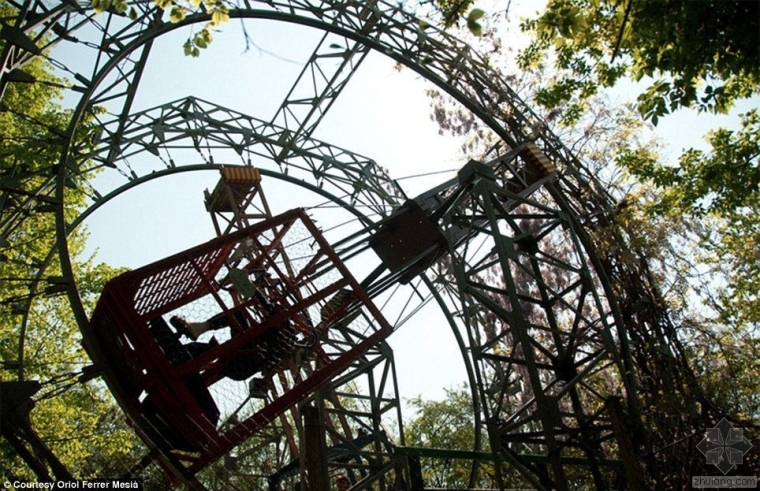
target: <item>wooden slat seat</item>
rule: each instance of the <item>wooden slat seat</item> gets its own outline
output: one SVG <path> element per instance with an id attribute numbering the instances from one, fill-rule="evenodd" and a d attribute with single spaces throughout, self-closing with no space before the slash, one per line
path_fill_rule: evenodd
<path id="1" fill-rule="evenodd" d="M 221 169 L 221 177 L 214 189 L 210 194 L 207 190 L 205 202 L 207 211 L 212 212 L 234 212 L 233 206 L 230 197 L 226 191 L 230 189 L 233 201 L 239 208 L 253 187 L 261 182 L 261 176 L 260 172 L 257 168 L 250 166 L 246 167 L 226 167 Z"/>

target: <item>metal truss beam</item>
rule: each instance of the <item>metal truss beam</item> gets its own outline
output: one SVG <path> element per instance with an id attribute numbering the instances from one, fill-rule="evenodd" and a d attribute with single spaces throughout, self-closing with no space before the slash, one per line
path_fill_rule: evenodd
<path id="1" fill-rule="evenodd" d="M 45 263 L 59 257 L 63 273 L 58 284 L 66 288 L 77 322 L 88 324 L 68 253 L 67 237 L 78 220 L 72 221 L 64 211 L 74 186 L 91 196 L 90 210 L 117 190 L 98 188 L 91 178 L 99 171 L 121 174 L 124 189 L 157 171 L 170 173 L 192 164 L 172 157 L 187 152 L 213 168 L 226 150 L 235 159 L 259 158 L 274 163 L 273 169 L 357 206 L 367 206 L 374 215 L 366 223 L 388 215 L 388 206 L 397 203 L 404 193 L 373 162 L 309 138 L 369 48 L 406 65 L 457 99 L 499 135 L 508 151 L 517 151 L 530 140 L 559 169 L 542 199 L 531 199 L 482 179 L 454 195 L 440 195 L 453 255 L 452 282 L 448 305 L 456 306 L 460 336 L 467 339 L 481 392 L 482 410 L 490 425 L 492 442 L 502 442 L 502 451 L 515 459 L 530 481 L 562 488 L 565 482 L 562 457 L 586 456 L 590 462 L 603 462 L 598 443 L 607 435 L 603 416 L 579 411 L 585 401 L 600 399 L 603 371 L 610 366 L 625 380 L 630 412 L 636 409 L 622 320 L 609 282 L 603 275 L 591 241 L 581 228 L 610 213 L 610 201 L 594 177 L 544 124 L 479 54 L 446 32 L 430 27 L 420 34 L 420 20 L 398 6 L 380 1 L 369 4 L 351 0 L 239 1 L 229 14 L 234 17 L 279 20 L 317 28 L 346 38 L 346 64 L 314 84 L 311 101 L 306 103 L 297 94 L 322 65 L 323 45 L 275 116 L 274 126 L 192 98 L 133 115 L 131 105 L 153 39 L 172 30 L 208 20 L 205 14 L 192 15 L 174 25 L 149 1 L 128 2 L 138 15 L 133 19 L 110 11 L 95 17 L 90 10 L 49 7 L 47 2 L 33 1 L 21 8 L 14 29 L 6 30 L 0 84 L 33 83 L 18 72 L 40 52 L 55 47 L 68 47 L 45 56 L 69 79 L 68 92 L 78 101 L 66 128 L 51 128 L 49 144 L 61 154 L 58 162 L 38 172 L 50 178 L 29 188 L 23 177 L 4 189 L 2 235 L 11 244 L 14 230 L 30 211 L 50 210 L 56 215 L 58 244 Z M 520 461 L 512 447 L 529 447 L 547 456 L 549 464 Z M 595 482 L 601 479 L 598 465 L 590 465 Z M 102 136 L 91 130 L 91 121 L 104 129 Z M 397 279 L 391 275 L 384 278 L 388 286 Z M 21 174 L 21 166 L 15 166 L 15 178 Z M 97 115 L 98 106 L 108 111 Z"/>
<path id="2" fill-rule="evenodd" d="M 95 172 L 102 168 L 116 169 L 128 181 L 158 170 L 175 168 L 189 155 L 210 165 L 223 160 L 249 165 L 253 159 L 262 164 L 256 167 L 269 168 L 312 182 L 337 196 L 343 197 L 352 204 L 368 208 L 370 215 L 385 216 L 403 199 L 403 192 L 373 160 L 336 146 L 309 138 L 300 138 L 299 145 L 293 146 L 290 138 L 293 131 L 193 97 L 189 97 L 130 115 L 124 124 L 116 121 L 102 122 L 103 136 L 95 149 L 78 157 L 83 173 Z M 139 154 L 140 166 L 130 164 Z M 101 197 L 107 190 L 98 192 Z"/>
<path id="3" fill-rule="evenodd" d="M 253 441 L 278 441 L 287 442 L 284 453 L 290 463 L 269 478 L 270 486 L 298 473 L 320 474 L 329 470 L 329 474 L 348 473 L 353 481 L 364 480 L 378 480 L 384 483 L 399 480 L 403 466 L 393 466 L 378 473 L 378 464 L 392 455 L 392 448 L 384 426 L 390 425 L 401 430 L 403 424 L 392 349 L 384 340 L 370 349 L 347 370 L 318 389 L 307 401 L 293 406 L 277 417 L 277 422 L 263 427 Z M 273 218 L 265 199 L 258 172 L 247 166 L 241 169 L 223 169 L 217 190 L 231 199 L 223 212 L 207 208 L 212 216 L 218 235 L 223 236 L 249 226 L 249 221 L 240 217 Z M 290 360 L 289 364 L 278 376 L 275 384 L 284 394 L 314 373 L 309 365 Z M 361 342 L 365 335 L 344 329 L 345 339 L 323 340 L 325 346 L 335 354 Z M 277 254 L 292 284 L 298 283 L 288 249 L 280 244 L 277 248 Z M 248 176 L 245 188 L 249 189 L 247 194 L 233 198 L 235 184 L 229 180 L 244 173 Z M 315 414 L 311 419 L 311 425 L 301 425 L 301 415 L 306 413 L 305 406 L 311 406 Z M 307 469 L 309 449 L 315 454 L 314 469 Z M 307 437 L 315 438 L 320 445 L 310 449 Z M 295 289 L 292 293 L 298 301 L 303 301 L 301 290 Z M 216 223 L 227 220 L 229 226 L 222 230 Z M 291 158 L 299 154 L 299 149 L 290 149 Z M 325 360 L 330 359 L 320 347 Z M 227 219 L 216 215 L 230 215 Z M 243 445 L 249 448 L 250 442 Z"/>
<path id="4" fill-rule="evenodd" d="M 614 338 L 615 326 L 609 303 L 598 294 L 601 281 L 576 231 L 577 225 L 546 191 L 519 191 L 515 174 L 508 168 L 497 166 L 494 175 L 474 174 L 441 195 L 450 197 L 439 220 L 450 236 L 468 238 L 457 247 L 451 246 L 452 260 L 447 269 L 438 268 L 439 281 L 447 285 L 451 301 L 459 304 L 459 323 L 469 343 L 469 351 L 477 370 L 485 417 L 501 458 L 513 458 L 527 480 L 547 489 L 568 489 L 567 459 L 583 459 L 590 478 L 600 489 L 609 485 L 603 463 L 615 460 L 601 444 L 612 439 L 610 424 L 604 412 L 587 409 L 605 407 L 607 399 L 636 391 L 626 384 L 625 353 Z M 623 391 L 607 384 L 605 376 L 623 381 Z M 542 462 L 520 457 L 523 453 L 547 455 Z M 556 174 L 543 179 L 543 190 L 551 186 Z"/>
<path id="5" fill-rule="evenodd" d="M 352 40 L 325 34 L 304 67 L 300 75 L 271 121 L 273 124 L 292 129 L 289 145 L 297 145 L 299 139 L 308 139 L 314 131 L 357 69 L 370 51 L 367 46 Z M 368 2 L 366 9 L 371 13 L 371 2 Z"/>

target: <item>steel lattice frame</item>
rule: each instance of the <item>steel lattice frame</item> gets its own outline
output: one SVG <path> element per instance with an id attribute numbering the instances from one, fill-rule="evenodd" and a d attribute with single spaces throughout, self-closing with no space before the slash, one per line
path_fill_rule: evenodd
<path id="1" fill-rule="evenodd" d="M 174 25 L 150 2 L 129 2 L 137 13 L 135 21 L 114 12 L 98 15 L 76 3 L 33 0 L 19 5 L 15 24 L 5 26 L 0 93 L 11 83 L 30 83 L 23 75 L 24 63 L 65 43 L 88 65 L 73 72 L 52 50 L 47 57 L 72 80 L 69 90 L 79 98 L 68 128 L 53 128 L 61 158 L 46 171 L 47 181 L 34 190 L 4 189 L 15 200 L 3 208 L 0 231 L 6 240 L 29 212 L 52 205 L 56 212 L 58 245 L 39 268 L 38 280 L 44 278 L 46 265 L 58 257 L 64 274 L 55 281 L 65 287 L 78 323 L 88 325 L 70 263 L 66 237 L 87 215 L 113 197 L 151 179 L 175 173 L 255 160 L 264 174 L 295 183 L 333 200 L 361 219 L 365 229 L 335 244 L 341 255 L 366 247 L 369 233 L 406 199 L 402 190 L 372 160 L 310 138 L 313 131 L 369 50 L 375 50 L 420 73 L 468 108 L 501 138 L 509 152 L 490 163 L 491 172 L 472 171 L 421 200 L 448 238 L 450 260 L 420 280 L 438 300 L 462 346 L 473 392 L 477 423 L 486 422 L 492 449 L 537 487 L 567 489 L 566 465 L 579 462 L 599 487 L 614 480 L 617 451 L 605 412 L 585 413 L 584 402 L 621 395 L 635 422 L 637 407 L 624 324 L 586 228 L 609 213 L 609 200 L 594 178 L 551 132 L 538 130 L 543 123 L 475 51 L 449 34 L 429 27 L 421 36 L 418 19 L 394 5 L 378 2 L 339 1 L 239 2 L 230 16 L 291 22 L 319 29 L 342 38 L 344 62 L 339 67 L 321 62 L 331 57 L 325 36 L 270 124 L 193 97 L 134 113 L 133 101 L 154 40 L 168 31 L 208 20 L 200 13 Z M 521 178 L 530 165 L 520 153 L 532 140 L 558 169 L 538 183 Z M 81 216 L 67 220 L 64 210 L 67 186 L 74 182 L 85 188 L 92 201 Z M 91 152 L 77 148 L 73 137 L 83 119 L 92 117 L 104 129 Z M 367 285 L 370 295 L 387 291 L 399 277 L 386 273 Z M 122 175 L 121 184 L 102 189 L 90 178 L 99 172 Z M 613 373 L 620 386 L 605 394 L 603 373 Z M 176 163 L 176 152 L 193 153 L 195 164 Z M 141 155 L 140 168 L 129 166 L 129 156 Z M 89 114 L 92 107 L 107 107 L 106 115 Z M 35 285 L 25 309 L 32 307 Z M 306 89 L 313 97 L 295 97 Z"/>

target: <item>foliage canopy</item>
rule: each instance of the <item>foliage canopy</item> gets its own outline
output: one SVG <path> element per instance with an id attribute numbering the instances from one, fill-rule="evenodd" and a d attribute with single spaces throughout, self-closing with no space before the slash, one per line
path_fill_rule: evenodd
<path id="1" fill-rule="evenodd" d="M 50 83 L 10 84 L 3 96 L 3 109 L 0 113 L 0 180 L 3 184 L 2 202 L 10 211 L 22 209 L 26 215 L 7 237 L 7 246 L 0 251 L 0 275 L 3 285 L 0 301 L 0 369 L 0 381 L 37 380 L 43 388 L 33 397 L 35 406 L 29 415 L 31 426 L 76 478 L 94 478 L 117 462 L 122 462 L 138 448 L 135 436 L 120 419 L 112 400 L 103 386 L 93 382 L 87 384 L 77 383 L 77 377 L 89 361 L 81 345 L 81 336 L 68 302 L 46 279 L 61 276 L 60 267 L 53 262 L 44 268 L 56 239 L 55 216 L 30 200 L 26 206 L 20 205 L 43 186 L 50 185 L 51 165 L 59 160 L 58 146 L 50 144 L 62 136 L 71 114 L 59 105 L 62 84 L 53 74 L 52 69 L 37 59 L 26 65 L 23 70 L 35 78 Z M 106 281 L 118 271 L 85 255 L 86 231 L 79 228 L 70 235 L 68 243 L 83 301 L 91 309 Z M 0 480 L 29 479 L 35 477 L 5 439 L 0 439 Z M 72 179 L 67 190 L 70 198 L 64 211 L 68 220 L 73 220 L 84 206 L 86 197 L 76 179 Z M 86 122 L 76 136 L 81 145 L 93 140 L 94 125 Z M 25 320 L 20 313 L 28 309 L 30 315 Z"/>
<path id="2" fill-rule="evenodd" d="M 758 93 L 760 86 L 760 6 L 759 2 L 737 0 L 721 1 L 699 0 L 684 2 L 665 2 L 658 0 L 617 1 L 605 0 L 550 0 L 545 10 L 539 17 L 525 21 L 521 27 L 532 36 L 532 43 L 520 56 L 521 67 L 528 68 L 542 62 L 546 51 L 555 52 L 555 67 L 565 73 L 537 94 L 539 102 L 548 106 L 586 99 L 601 87 L 611 87 L 625 77 L 635 80 L 653 79 L 650 85 L 638 98 L 639 109 L 643 116 L 656 124 L 660 117 L 681 107 L 695 107 L 703 110 L 724 113 L 738 100 Z"/>

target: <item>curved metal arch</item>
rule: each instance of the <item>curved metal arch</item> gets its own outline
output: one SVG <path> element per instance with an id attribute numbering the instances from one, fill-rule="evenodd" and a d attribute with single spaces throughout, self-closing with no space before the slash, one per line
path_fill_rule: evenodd
<path id="1" fill-rule="evenodd" d="M 378 28 L 379 22 L 372 22 L 368 33 L 355 31 L 361 26 L 361 14 L 365 15 L 369 7 L 360 9 L 352 2 L 332 2 L 328 7 L 271 2 L 267 4 L 274 10 L 232 10 L 232 16 L 267 18 L 298 23 L 336 32 L 367 44 L 415 70 L 444 89 L 472 110 L 511 146 L 526 139 L 528 127 L 539 123 L 538 119 L 507 85 L 493 86 L 498 77 L 486 64 L 472 53 L 468 47 L 449 35 L 433 29 L 424 36 L 420 36 L 417 19 L 397 8 L 376 2 L 369 12 L 369 17 L 385 15 L 394 20 L 393 27 L 400 31 L 401 36 L 388 36 L 389 29 Z M 123 46 L 86 84 L 89 88 L 79 88 L 84 94 L 67 133 L 71 137 L 86 106 L 94 101 L 94 91 L 112 70 L 134 50 L 167 31 L 203 20 L 205 16 L 190 17 L 181 23 L 173 24 L 157 21 L 159 14 L 154 10 L 149 16 L 147 10 L 135 24 L 144 28 L 146 33 L 125 35 L 123 39 L 129 39 L 132 46 Z M 553 154 L 562 152 L 561 161 L 577 162 L 556 137 L 546 132 L 537 136 L 545 145 L 545 152 Z M 58 193 L 62 196 L 66 174 L 65 165 L 60 165 Z M 581 187 L 570 181 L 568 189 L 580 195 L 587 181 L 581 181 Z M 458 54 L 454 60 L 441 58 L 451 50 Z M 583 206 L 592 204 L 580 197 L 581 212 L 589 213 Z M 497 110 L 500 102 L 511 106 L 509 111 Z M 324 18 L 325 14 L 337 12 L 328 23 Z M 298 15 L 275 10 L 287 7 Z M 64 143 L 62 154 L 69 153 L 68 145 Z M 377 34 L 378 39 L 372 39 L 369 34 Z M 566 175 L 573 175 L 572 165 Z M 66 162 L 68 156 L 64 155 L 60 161 Z M 145 21 L 149 17 L 153 19 L 152 24 Z M 589 176 L 588 182 L 593 182 L 593 176 Z M 379 39 L 385 35 L 390 40 Z M 523 118 L 519 125 L 516 118 Z M 119 38 L 119 45 L 125 40 Z"/>
<path id="2" fill-rule="evenodd" d="M 541 122 L 506 84 L 498 84 L 499 77 L 465 45 L 446 33 L 429 28 L 423 37 L 417 28 L 419 22 L 412 16 L 395 7 L 378 2 L 372 7 L 358 8 L 354 2 L 337 2 L 313 6 L 308 3 L 268 2 L 271 10 L 255 9 L 251 11 L 238 9 L 231 12 L 233 16 L 267 18 L 298 23 L 336 32 L 366 44 L 408 66 L 440 86 L 474 112 L 512 147 L 527 138 L 530 127 Z M 205 16 L 192 16 L 180 23 L 174 24 L 158 21 L 159 14 L 154 10 L 143 15 L 133 24 L 143 28 L 145 32 L 129 33 L 103 44 L 123 44 L 127 39 L 131 45 L 123 45 L 108 61 L 91 79 L 77 78 L 87 83 L 78 89 L 84 93 L 78 109 L 66 134 L 71 136 L 87 104 L 98 102 L 93 92 L 112 70 L 134 50 L 167 31 L 203 20 Z M 572 204 L 582 216 L 599 210 L 584 208 L 593 204 L 586 198 L 588 193 L 595 194 L 599 191 L 586 187 L 595 180 L 590 174 L 578 183 L 572 176 L 582 168 L 557 138 L 546 132 L 536 135 L 548 155 L 560 157 L 560 162 L 571 162 L 561 180 L 566 182 L 566 195 L 575 197 Z M 381 22 L 373 21 L 366 33 L 361 31 L 362 15 L 372 18 L 383 15 L 394 21 L 392 27 L 399 32 L 381 26 Z M 59 184 L 66 175 L 65 166 L 61 165 L 59 171 Z M 326 14 L 338 12 L 331 19 L 325 20 Z M 456 53 L 455 59 L 445 58 L 452 51 Z M 65 143 L 62 149 L 65 155 L 70 151 Z M 509 106 L 508 110 L 499 109 L 500 103 Z M 287 7 L 290 13 L 276 11 Z M 62 163 L 68 159 L 63 155 Z"/>
<path id="3" fill-rule="evenodd" d="M 106 134 L 92 150 L 77 156 L 76 161 L 91 162 L 95 165 L 76 174 L 79 179 L 103 169 L 128 167 L 131 171 L 126 180 L 138 179 L 140 175 L 177 167 L 171 154 L 187 149 L 206 158 L 208 165 L 214 166 L 212 151 L 233 150 L 243 165 L 253 157 L 274 163 L 286 176 L 300 176 L 305 183 L 311 178 L 318 187 L 333 186 L 332 196 L 338 197 L 337 191 L 351 197 L 350 201 L 368 208 L 373 216 L 387 216 L 390 210 L 406 199 L 404 192 L 372 159 L 316 139 L 301 137 L 296 143 L 291 140 L 292 132 L 287 128 L 274 125 L 241 113 L 191 96 L 132 114 L 127 122 L 113 121 L 104 123 L 100 130 Z M 141 168 L 137 172 L 126 163 L 129 157 L 142 156 Z M 94 198 L 96 202 L 100 193 L 93 188 Z M 119 124 L 118 135 L 110 128 Z M 162 152 L 169 158 L 168 162 L 161 156 Z M 145 161 L 152 157 L 152 164 Z"/>
<path id="4" fill-rule="evenodd" d="M 582 384 L 587 376 L 619 362 L 616 349 L 609 336 L 609 308 L 593 294 L 595 278 L 571 221 L 555 202 L 550 207 L 537 200 L 520 198 L 509 192 L 509 181 L 475 176 L 457 199 L 458 226 L 451 231 L 458 236 L 464 232 L 479 239 L 459 248 L 451 248 L 451 271 L 441 273 L 451 278 L 446 293 L 461 306 L 462 319 L 476 363 L 485 416 L 496 427 L 490 431 L 507 458 L 518 468 L 525 464 L 518 449 L 545 448 L 551 479 L 545 475 L 531 482 L 535 487 L 567 488 L 561 455 L 563 448 L 577 445 L 588 453 L 595 479 L 601 475 L 593 460 L 599 460 L 598 449 L 583 447 L 585 432 L 592 443 L 606 432 L 600 427 L 578 431 L 594 417 L 577 404 L 582 398 L 605 399 Z M 522 468 L 524 476 L 541 475 L 541 471 Z M 546 181 L 542 186 L 547 190 L 551 183 Z"/>
<path id="5" fill-rule="evenodd" d="M 134 177 L 121 187 L 98 199 L 78 217 L 69 223 L 66 230 L 70 233 L 102 205 L 133 188 L 149 181 L 183 172 L 221 168 L 222 163 L 212 164 L 207 162 L 203 164 L 186 164 L 175 167 L 168 167 L 162 170 L 152 170 L 140 177 Z M 263 175 L 276 178 L 307 189 L 341 206 L 362 221 L 367 227 L 373 222 L 356 208 L 356 198 L 349 202 L 330 192 L 321 184 L 312 184 L 296 177 L 291 173 L 284 173 L 262 168 L 260 170 Z M 341 154 L 348 157 L 347 162 L 342 163 L 340 167 L 358 163 L 357 169 L 364 169 L 375 166 L 374 162 L 338 149 Z M 451 327 L 463 357 L 470 380 L 470 386 L 474 389 L 475 385 L 469 360 L 465 356 L 467 350 L 459 333 L 452 323 Z M 100 150 L 82 156 L 82 160 L 105 160 L 97 155 L 111 155 L 107 140 Z M 139 114 L 134 117 L 136 135 L 133 140 L 145 143 L 143 131 L 146 127 L 138 124 Z M 297 157 L 301 154 L 309 155 L 311 151 L 291 148 L 290 159 Z M 220 125 L 218 130 L 228 135 L 235 130 L 228 124 Z M 278 138 L 267 138 L 253 131 L 250 135 L 252 139 L 275 141 Z M 313 147 L 327 152 L 332 147 L 317 141 Z M 376 195 L 377 188 L 373 187 L 373 191 L 369 198 L 376 197 L 387 200 L 389 195 Z M 143 112 L 148 120 L 153 120 L 151 114 L 158 109 L 154 108 Z M 139 149 L 135 153 L 152 153 L 143 145 L 138 145 Z M 475 414 L 476 426 L 480 426 L 479 412 Z M 54 258 L 56 251 L 51 251 L 47 264 Z M 374 176 L 386 175 L 378 169 L 375 169 Z M 435 292 L 434 287 L 425 279 L 430 291 Z M 126 127 L 123 134 L 127 136 L 132 129 Z M 203 123 L 207 123 L 208 113 L 204 113 Z M 381 214 L 385 209 L 377 208 L 375 214 Z M 394 186 L 393 182 L 389 179 L 385 186 Z M 329 172 L 325 172 L 326 180 L 330 179 Z M 451 323 L 451 313 L 445 315 Z M 169 106 L 174 107 L 182 105 L 169 103 Z M 185 114 L 185 121 L 193 119 Z M 358 175 L 355 181 L 362 181 Z M 188 103 L 197 102 L 192 98 Z M 205 103 L 207 110 L 211 104 Z M 251 119 L 238 114 L 246 120 Z M 168 117 L 161 120 L 167 122 Z M 366 189 L 363 185 L 358 189 Z"/>
<path id="6" fill-rule="evenodd" d="M 220 163 L 210 164 L 188 164 L 178 167 L 157 171 L 133 180 L 113 191 L 88 208 L 73 221 L 70 228 L 73 231 L 102 206 L 132 189 L 147 182 L 171 176 L 188 172 L 218 170 L 229 164 Z M 270 177 L 304 188 L 329 200 L 339 205 L 348 211 L 365 224 L 369 225 L 367 217 L 361 213 L 352 205 L 341 198 L 330 193 L 323 188 L 293 177 L 266 169 L 258 169 L 263 176 Z"/>
<path id="7" fill-rule="evenodd" d="M 394 6 L 379 2 L 370 7 L 350 1 L 325 3 L 315 6 L 307 2 L 266 2 L 272 10 L 255 9 L 251 10 L 231 9 L 231 16 L 250 17 L 286 21 L 330 31 L 362 42 L 416 71 L 454 97 L 471 110 L 490 127 L 512 148 L 527 140 L 535 140 L 549 157 L 562 164 L 560 178 L 555 185 L 573 215 L 583 217 L 607 212 L 597 207 L 608 200 L 588 199 L 593 196 L 604 195 L 592 174 L 582 175 L 585 169 L 552 132 L 543 131 L 536 135 L 531 135 L 532 128 L 541 125 L 540 119 L 500 78 L 484 61 L 465 44 L 445 32 L 432 29 L 424 36 L 420 36 L 418 19 Z M 117 57 L 113 58 L 93 80 L 103 80 L 118 62 L 133 50 L 169 30 L 205 20 L 208 16 L 198 15 L 176 24 L 153 24 L 146 33 L 132 36 L 133 47 L 124 46 Z M 65 165 L 59 167 L 58 193 L 64 192 Z M 92 101 L 85 93 L 78 114 Z M 397 31 L 391 31 L 383 26 L 379 19 L 385 19 Z M 75 114 L 71 122 L 75 127 L 78 118 Z M 99 83 L 92 83 L 90 94 Z M 74 128 L 70 127 L 66 134 L 72 135 Z M 255 2 L 245 2 L 249 8 Z M 457 55 L 453 58 L 449 57 L 452 51 Z M 608 284 L 606 290 L 612 292 Z"/>
<path id="8" fill-rule="evenodd" d="M 415 18 L 407 14 L 397 14 L 404 22 L 391 23 L 391 29 L 381 29 L 370 26 L 367 33 L 361 31 L 362 24 L 355 2 L 325 2 L 316 6 L 308 3 L 268 2 L 272 8 L 291 8 L 291 13 L 266 14 L 274 19 L 290 21 L 332 31 L 360 41 L 412 68 L 441 87 L 471 110 L 489 126 L 512 148 L 530 139 L 536 140 L 543 152 L 560 164 L 562 173 L 556 182 L 549 187 L 551 194 L 580 226 L 584 218 L 608 211 L 606 199 L 597 199 L 605 194 L 595 184 L 595 180 L 559 141 L 556 137 L 547 132 L 531 135 L 530 127 L 540 124 L 540 120 L 490 69 L 487 64 L 464 45 L 452 40 L 447 34 L 431 29 L 421 36 Z M 58 237 L 66 237 L 68 226 L 63 216 L 64 187 L 69 148 L 64 142 L 62 160 L 59 166 L 56 195 L 59 204 L 58 223 Z M 110 68 L 99 70 L 93 79 L 87 81 L 82 91 L 91 95 L 98 85 L 93 80 L 103 81 L 118 61 L 112 57 Z M 72 136 L 87 103 L 97 101 L 94 97 L 84 97 L 66 134 Z M 132 33 L 122 38 L 134 44 L 135 49 L 151 39 L 139 39 Z M 77 299 L 76 286 L 71 282 L 69 291 L 73 307 Z M 378 2 L 387 11 L 371 9 L 374 14 L 399 11 Z M 584 245 L 593 261 L 593 243 L 584 239 Z M 603 288 L 611 298 L 612 290 L 608 281 L 602 280 Z M 620 327 L 619 314 L 613 304 L 612 309 Z M 62 263 L 67 261 L 66 251 L 62 251 Z M 72 278 L 69 263 L 65 276 Z M 232 11 L 233 15 L 244 16 L 238 11 Z M 297 11 L 307 15 L 293 15 Z M 369 36 L 375 31 L 377 38 Z M 161 29 L 168 29 L 164 23 Z"/>
<path id="9" fill-rule="evenodd" d="M 349 201 L 327 190 L 322 182 L 311 183 L 288 172 L 278 172 L 264 168 L 259 169 L 262 175 L 276 178 L 309 190 L 340 206 L 354 215 L 367 227 L 371 227 L 374 221 L 356 208 L 364 202 L 360 192 L 370 191 L 366 198 L 377 198 L 388 202 L 388 208 L 374 206 L 374 215 L 387 215 L 392 206 L 398 205 L 404 198 L 403 193 L 395 184 L 372 160 L 315 140 L 308 149 L 296 148 L 289 144 L 290 154 L 278 162 L 287 166 L 289 160 L 298 157 L 314 158 L 318 161 L 328 156 L 335 168 L 342 176 L 330 174 L 331 164 L 320 169 L 319 181 L 361 183 L 367 178 L 386 176 L 387 182 L 377 182 L 375 186 L 359 185 Z M 130 181 L 98 199 L 66 226 L 67 234 L 73 232 L 84 220 L 101 206 L 131 189 L 149 181 L 187 171 L 220 169 L 225 164 L 208 162 L 203 164 L 188 164 L 156 170 L 154 169 L 140 177 L 130 176 Z M 131 139 L 139 144 L 135 154 L 147 152 L 151 153 L 145 139 L 146 126 L 138 125 L 141 115 L 152 121 L 152 113 L 166 107 L 173 108 L 198 102 L 193 97 L 181 100 L 183 104 L 173 103 L 143 111 L 131 119 L 137 128 L 125 128 L 122 136 L 129 135 L 130 130 L 138 133 Z M 268 142 L 275 147 L 283 145 L 278 136 L 287 131 L 256 120 L 258 129 L 263 128 L 272 133 L 268 135 L 256 130 L 245 132 L 252 142 Z M 115 164 L 107 160 L 114 154 L 105 140 L 100 149 L 81 156 L 81 160 L 103 161 L 109 167 Z M 207 113 L 193 112 L 193 117 L 189 116 L 186 109 L 179 110 L 178 114 L 186 123 L 196 117 L 201 117 L 201 123 L 207 123 L 211 106 L 224 111 L 228 110 L 204 102 Z M 247 128 L 235 128 L 228 122 L 216 129 L 226 137 Z M 254 119 L 236 112 L 236 117 L 248 122 Z M 167 123 L 172 116 L 162 112 L 161 122 Z M 174 128 L 173 132 L 189 134 L 187 128 Z M 53 250 L 44 263 L 48 264 L 58 251 Z M 377 194 L 382 189 L 388 189 L 392 194 Z M 39 276 L 40 280 L 47 266 L 42 266 Z M 464 354 L 465 350 L 460 341 L 460 348 Z M 222 146 L 230 146 L 228 142 L 223 142 Z M 373 207 L 371 202 L 363 206 Z M 273 150 L 272 155 L 280 153 Z M 210 130 L 207 136 L 213 136 Z"/>
<path id="10" fill-rule="evenodd" d="M 213 164 L 188 164 L 151 173 L 129 182 L 105 196 L 72 222 L 71 231 L 81 224 L 101 206 L 134 188 L 149 181 L 173 176 L 181 173 L 201 171 L 218 170 L 226 165 L 220 162 Z M 339 205 L 365 224 L 363 240 L 360 236 L 358 241 L 365 241 L 372 224 L 370 218 L 363 214 L 355 205 L 339 197 L 332 194 L 322 186 L 315 185 L 287 174 L 267 169 L 259 169 L 263 176 L 279 180 L 307 190 Z M 384 340 L 377 345 L 377 351 L 386 364 L 390 362 L 393 384 L 397 392 L 395 367 L 393 363 L 393 356 L 388 343 Z M 464 359 L 468 374 L 472 374 L 472 369 L 465 355 L 467 348 L 452 322 L 451 328 Z M 421 282 L 425 283 L 433 295 L 437 294 L 431 282 L 426 278 L 421 278 Z M 479 414 L 475 414 L 477 428 L 481 425 Z M 352 377 L 357 377 L 356 374 L 344 374 L 339 378 Z M 192 476 L 184 476 L 191 483 L 195 482 Z M 443 312 L 450 321 L 452 315 L 448 312 Z M 380 360 L 373 360 L 373 366 L 380 364 Z M 471 384 L 474 388 L 474 377 L 470 375 Z M 178 472 L 182 472 L 180 467 L 171 467 Z M 442 304 L 441 307 L 445 310 L 446 306 Z"/>
<path id="11" fill-rule="evenodd" d="M 234 17 L 259 18 L 290 22 L 330 31 L 353 39 L 367 45 L 416 71 L 442 88 L 471 110 L 509 144 L 513 146 L 529 137 L 533 127 L 541 123 L 540 118 L 520 99 L 491 67 L 465 44 L 449 34 L 431 27 L 426 27 L 421 35 L 419 20 L 399 7 L 382 2 L 363 3 L 344 0 L 329 2 L 244 2 L 244 7 L 230 10 L 230 15 Z M 208 16 L 200 15 L 190 16 L 180 23 L 172 24 L 159 20 L 160 14 L 156 9 L 150 9 L 142 2 L 129 3 L 138 9 L 138 18 L 111 38 L 102 39 L 100 43 L 85 41 L 92 45 L 120 45 L 119 51 L 109 50 L 111 57 L 93 67 L 93 77 L 76 77 L 83 85 L 75 89 L 81 92 L 91 92 L 118 63 L 125 60 L 135 48 L 170 30 L 207 20 Z M 583 167 L 554 134 L 544 131 L 535 136 L 547 154 L 570 164 L 565 174 L 584 173 Z M 567 188 L 576 196 L 585 186 L 585 181 L 594 183 L 593 175 L 587 174 L 584 181 Z M 70 37 L 77 29 L 59 26 L 59 31 L 64 31 L 60 38 Z M 580 201 L 574 204 L 581 210 L 592 203 Z M 103 14 L 108 16 L 107 26 L 116 14 Z"/>

